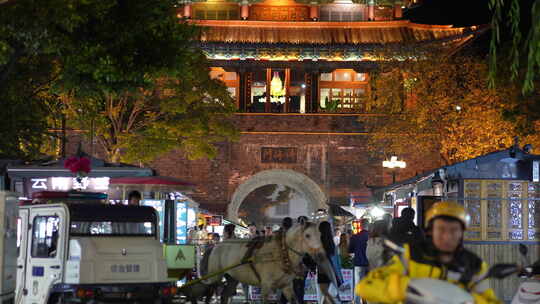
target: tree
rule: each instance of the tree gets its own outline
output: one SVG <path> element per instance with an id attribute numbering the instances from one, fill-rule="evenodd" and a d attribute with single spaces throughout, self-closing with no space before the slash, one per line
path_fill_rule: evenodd
<path id="1" fill-rule="evenodd" d="M 193 43 L 199 29 L 179 21 L 174 14 L 176 1 L 159 0 L 137 1 L 120 0 L 112 1 L 86 0 L 71 1 L 51 0 L 40 1 L 22 0 L 2 4 L 0 36 L 5 33 L 7 38 L 0 38 L 0 76 L 8 86 L 26 57 L 47 58 L 52 67 L 48 75 L 50 81 L 47 87 L 49 95 L 61 101 L 65 112 L 73 126 L 87 131 L 87 135 L 97 139 L 105 149 L 110 161 L 129 160 L 145 161 L 174 148 L 185 148 L 190 156 L 212 155 L 215 151 L 211 143 L 229 138 L 236 133 L 227 118 L 233 111 L 233 102 L 223 85 L 209 78 L 206 59 Z"/>
<path id="2" fill-rule="evenodd" d="M 515 90 L 500 88 L 496 91 L 488 89 L 486 80 L 489 66 L 481 61 L 468 57 L 442 58 L 430 57 L 423 60 L 409 60 L 399 63 L 389 63 L 390 68 L 383 66 L 382 72 L 375 80 L 377 89 L 372 99 L 373 106 L 383 113 L 391 113 L 390 117 L 383 115 L 372 123 L 370 146 L 371 152 L 383 151 L 388 154 L 396 154 L 414 162 L 422 163 L 434 151 L 441 165 L 445 165 L 477 156 L 510 146 L 516 131 L 512 123 L 503 119 L 502 113 L 506 108 L 505 102 Z"/>
<path id="3" fill-rule="evenodd" d="M 490 86 L 495 86 L 497 70 L 499 64 L 497 55 L 502 36 L 505 29 L 503 20 L 507 21 L 506 23 L 509 28 L 510 43 L 509 48 L 511 80 L 523 79 L 523 93 L 527 94 L 533 92 L 535 79 L 539 75 L 540 69 L 540 0 L 534 0 L 527 1 L 517 0 L 490 0 L 490 7 L 493 13 L 491 24 L 492 26 L 492 33 L 490 49 Z M 522 5 L 528 9 L 522 11 Z M 526 33 L 524 38 L 523 32 Z M 521 69 L 524 65 L 525 69 Z"/>
<path id="4" fill-rule="evenodd" d="M 106 1 L 102 3 L 96 2 L 96 9 L 84 4 L 88 1 L 76 1 L 46 0 L 42 1 L 22 0 L 10 0 L 0 2 L 0 102 L 2 106 L 0 125 L 0 157 L 34 159 L 42 156 L 43 151 L 48 149 L 45 143 L 56 134 L 49 132 L 49 122 L 57 120 L 59 112 L 57 96 L 49 93 L 52 83 L 59 75 L 56 59 L 65 52 L 65 45 L 71 41 L 63 39 L 73 26 L 85 22 L 85 15 L 94 13 L 97 9 L 108 5 Z"/>
<path id="5" fill-rule="evenodd" d="M 161 154 L 176 149 L 181 149 L 192 158 L 216 156 L 216 147 L 212 144 L 236 137 L 236 132 L 229 117 L 235 110 L 233 101 L 223 84 L 209 77 L 209 70 L 203 66 L 195 65 L 204 62 L 204 58 L 191 57 L 194 61 L 191 71 L 183 69 L 181 79 L 175 78 L 154 79 L 155 84 L 152 88 L 148 86 L 144 89 L 135 87 L 131 90 L 114 92 L 105 90 L 81 97 L 71 96 L 67 101 L 68 116 L 73 119 L 75 125 L 86 130 L 93 130 L 93 134 L 106 153 L 109 160 L 115 162 L 121 161 L 132 162 L 150 162 Z"/>

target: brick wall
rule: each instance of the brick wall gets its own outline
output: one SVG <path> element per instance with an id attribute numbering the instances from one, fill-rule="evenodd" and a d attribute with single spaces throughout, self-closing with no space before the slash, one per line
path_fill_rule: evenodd
<path id="1" fill-rule="evenodd" d="M 171 152 L 152 163 L 152 167 L 160 174 L 189 180 L 197 185 L 197 192 L 193 195 L 194 199 L 204 204 L 227 204 L 238 186 L 255 174 L 264 170 L 275 169 L 291 169 L 308 176 L 329 196 L 332 202 L 346 202 L 349 193 L 365 190 L 367 185 L 381 185 L 383 181 L 382 170 L 379 159 L 371 159 L 366 150 L 367 138 L 363 124 L 356 115 L 279 115 L 237 114 L 236 119 L 237 125 L 242 132 L 238 142 L 220 144 L 219 154 L 213 161 L 208 159 L 188 161 L 180 151 Z M 270 153 L 265 159 L 263 159 L 263 153 Z M 293 156 L 294 162 L 286 156 Z M 283 158 L 282 153 L 290 153 Z M 225 210 L 224 206 L 216 209 Z"/>
<path id="2" fill-rule="evenodd" d="M 321 114 L 303 115 L 245 114 L 236 114 L 235 121 L 242 134 L 237 142 L 220 143 L 218 156 L 213 159 L 188 160 L 180 150 L 167 153 L 150 164 L 157 174 L 184 179 L 197 185 L 196 191 L 192 196 L 195 200 L 216 211 L 224 212 L 238 186 L 258 172 L 271 169 L 291 169 L 308 176 L 319 185 L 333 203 L 346 203 L 350 192 L 361 192 L 367 190 L 367 185 L 382 185 L 391 183 L 391 172 L 382 168 L 380 158 L 370 156 L 366 149 L 367 141 L 366 125 L 373 121 L 373 115 L 327 115 Z M 427 160 L 408 163 L 407 168 L 398 172 L 397 179 L 404 179 L 420 173 L 417 168 L 437 167 L 427 164 Z M 75 152 L 80 136 L 71 136 L 68 148 L 68 155 Z M 89 146 L 86 142 L 82 147 L 88 152 Z M 98 156 L 102 157 L 103 152 L 96 148 L 100 152 Z"/>

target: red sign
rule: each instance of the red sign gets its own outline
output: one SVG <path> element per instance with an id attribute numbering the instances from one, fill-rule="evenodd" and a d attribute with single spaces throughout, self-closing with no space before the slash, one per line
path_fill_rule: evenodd
<path id="1" fill-rule="evenodd" d="M 224 216 L 218 215 L 214 216 L 211 216 L 209 220 L 209 225 L 212 226 L 220 226 L 222 225 L 223 217 Z"/>

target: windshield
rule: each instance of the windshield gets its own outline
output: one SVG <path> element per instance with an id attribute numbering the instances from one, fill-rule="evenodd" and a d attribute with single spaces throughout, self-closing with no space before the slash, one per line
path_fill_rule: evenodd
<path id="1" fill-rule="evenodd" d="M 122 222 L 100 221 L 72 221 L 70 227 L 70 234 L 73 236 L 148 236 L 155 237 L 155 225 L 151 222 Z"/>
<path id="2" fill-rule="evenodd" d="M 156 232 L 157 215 L 155 210 L 151 207 L 96 204 L 69 204 L 70 218 L 70 234 L 76 236 L 149 236 L 156 237 Z"/>

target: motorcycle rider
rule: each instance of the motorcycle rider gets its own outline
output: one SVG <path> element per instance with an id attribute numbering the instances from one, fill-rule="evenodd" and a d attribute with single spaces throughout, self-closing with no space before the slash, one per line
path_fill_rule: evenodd
<path id="1" fill-rule="evenodd" d="M 476 304 L 491 303 L 501 303 L 497 298 L 485 279 L 476 284 L 478 278 L 487 272 L 489 266 L 475 254 L 463 247 L 463 235 L 469 224 L 470 217 L 462 206 L 453 202 L 443 201 L 435 204 L 427 211 L 425 222 L 427 239 L 423 242 L 417 243 L 405 244 L 403 258 L 407 265 L 403 265 L 399 256 L 394 256 L 387 265 L 373 270 L 356 286 L 355 291 L 358 295 L 369 302 L 386 303 L 400 303 L 406 299 L 406 290 L 410 279 L 421 278 L 431 278 L 444 280 L 469 290 L 474 299 Z"/>

